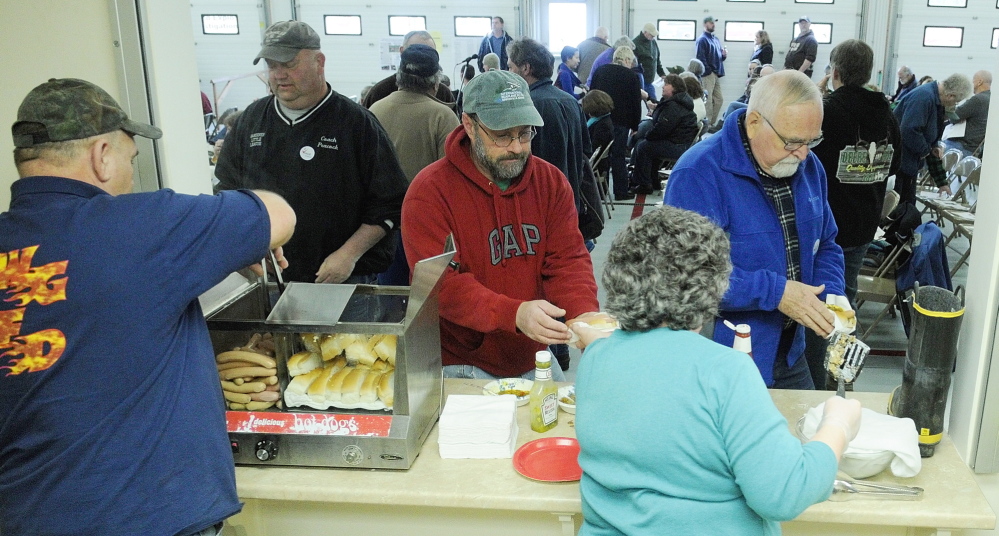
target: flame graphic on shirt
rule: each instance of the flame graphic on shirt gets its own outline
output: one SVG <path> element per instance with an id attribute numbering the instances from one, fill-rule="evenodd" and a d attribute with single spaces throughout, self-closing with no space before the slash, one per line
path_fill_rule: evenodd
<path id="1" fill-rule="evenodd" d="M 9 358 L 6 365 L 0 369 L 9 369 L 7 376 L 20 374 L 24 372 L 36 372 L 48 369 L 60 358 L 66 347 L 65 335 L 59 329 L 48 329 L 22 335 L 20 331 L 27 305 L 33 301 L 42 306 L 66 299 L 66 285 L 69 280 L 65 277 L 68 261 L 53 262 L 39 267 L 31 267 L 32 259 L 39 246 L 33 246 L 0 254 L 0 298 L 4 302 L 15 304 L 15 309 L 0 310 L 0 359 Z"/>

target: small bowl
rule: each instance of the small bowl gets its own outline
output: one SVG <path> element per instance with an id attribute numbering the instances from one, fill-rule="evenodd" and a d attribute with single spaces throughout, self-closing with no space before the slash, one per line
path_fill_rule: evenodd
<path id="1" fill-rule="evenodd" d="M 889 467 L 895 456 L 894 451 L 887 451 L 871 453 L 859 453 L 847 451 L 842 455 L 838 469 L 855 479 L 869 478 L 882 472 Z M 795 429 L 797 437 L 803 442 L 808 442 L 811 438 L 804 433 L 804 415 L 797 421 Z"/>
<path id="2" fill-rule="evenodd" d="M 575 414 L 576 409 L 576 405 L 567 403 L 563 401 L 563 398 L 570 398 L 575 401 L 575 390 L 574 385 L 560 387 L 558 390 L 558 404 L 566 413 Z"/>
<path id="3" fill-rule="evenodd" d="M 483 389 L 483 395 L 497 396 L 501 394 L 511 394 L 516 396 L 516 400 L 517 406 L 522 406 L 528 403 L 530 399 L 530 391 L 533 385 L 533 381 L 522 378 L 504 378 L 487 383 Z"/>

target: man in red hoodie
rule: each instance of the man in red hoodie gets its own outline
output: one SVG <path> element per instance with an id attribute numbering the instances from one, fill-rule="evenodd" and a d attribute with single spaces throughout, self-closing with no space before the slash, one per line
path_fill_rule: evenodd
<path id="1" fill-rule="evenodd" d="M 466 87 L 461 125 L 446 140 L 445 157 L 422 170 L 410 185 L 402 209 L 403 242 L 412 271 L 416 261 L 443 253 L 446 236 L 453 234 L 457 252 L 440 291 L 442 357 L 445 377 L 486 378 L 521 376 L 533 379 L 535 353 L 549 345 L 569 341 L 569 328 L 555 318 L 581 319 L 598 310 L 597 291 L 592 265 L 578 228 L 572 191 L 564 175 L 554 166 L 530 154 L 534 128 L 544 124 L 531 99 L 528 85 L 521 77 L 506 71 L 492 71 L 477 76 Z M 554 379 L 565 378 L 558 367 L 553 367 Z"/>

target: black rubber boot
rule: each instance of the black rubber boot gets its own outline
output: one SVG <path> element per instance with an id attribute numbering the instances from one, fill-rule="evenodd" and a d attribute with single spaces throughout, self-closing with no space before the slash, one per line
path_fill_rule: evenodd
<path id="1" fill-rule="evenodd" d="M 916 284 L 911 301 L 912 326 L 910 331 L 909 344 L 903 371 L 903 383 L 893 391 L 889 399 L 889 414 L 913 419 L 919 436 L 920 453 L 922 457 L 931 457 L 942 437 L 947 397 L 952 373 L 956 364 L 957 343 L 964 312 L 963 293 L 959 296 L 945 289 L 933 286 L 920 287 Z"/>

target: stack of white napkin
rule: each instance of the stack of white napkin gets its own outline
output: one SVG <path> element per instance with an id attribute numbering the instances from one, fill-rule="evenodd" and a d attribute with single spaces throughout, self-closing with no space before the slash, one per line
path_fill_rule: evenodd
<path id="1" fill-rule="evenodd" d="M 862 407 L 861 426 L 857 436 L 849 444 L 840 463 L 840 469 L 855 478 L 866 478 L 875 474 L 890 466 L 893 475 L 900 477 L 913 477 L 921 471 L 921 460 L 918 443 L 918 434 L 912 419 L 895 417 L 878 413 Z M 802 428 L 803 435 L 807 438 L 811 438 L 817 430 L 824 408 L 824 402 L 807 411 Z"/>
<path id="2" fill-rule="evenodd" d="M 516 398 L 512 395 L 489 396 L 473 395 L 449 395 L 439 421 L 439 450 L 441 458 L 511 458 L 514 452 L 519 431 L 516 418 Z"/>

